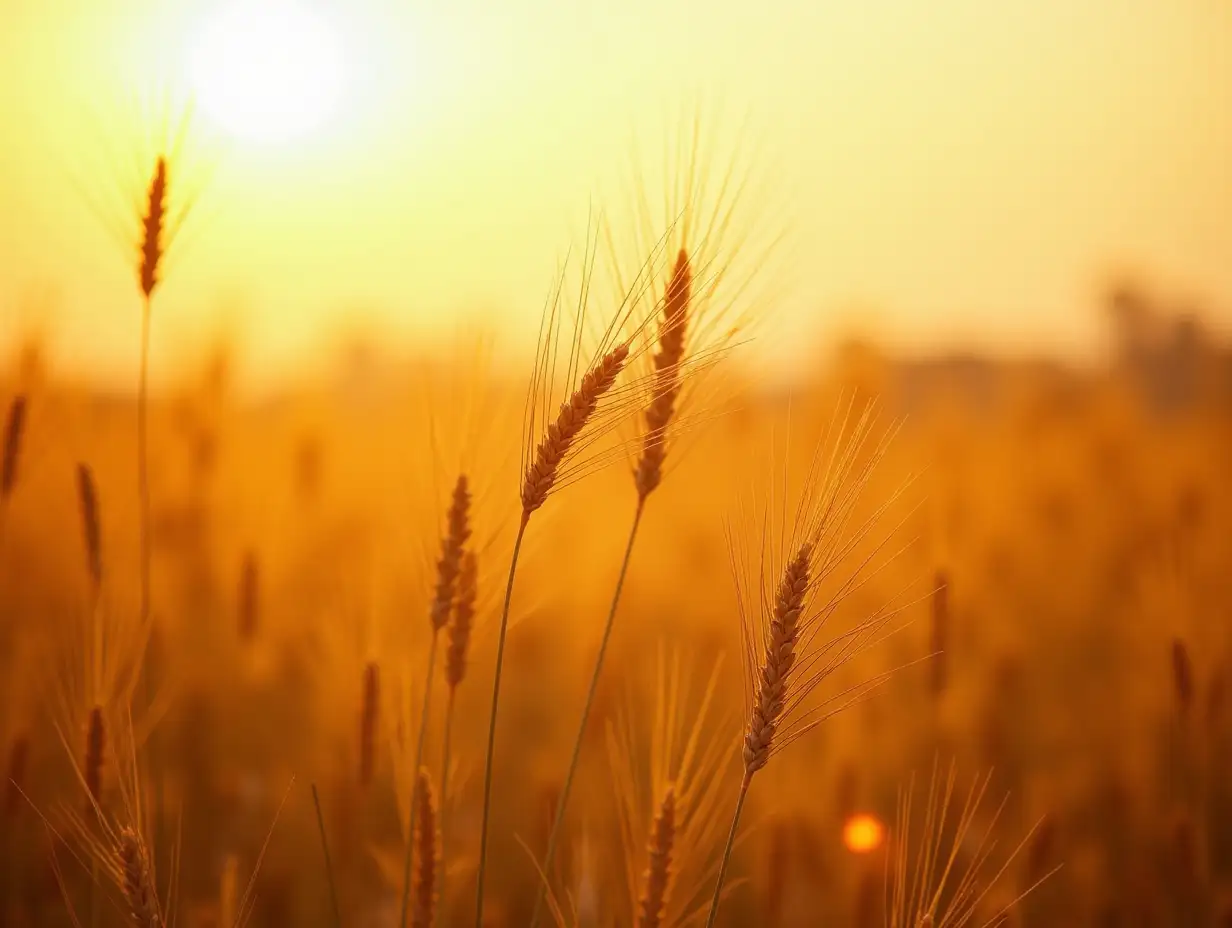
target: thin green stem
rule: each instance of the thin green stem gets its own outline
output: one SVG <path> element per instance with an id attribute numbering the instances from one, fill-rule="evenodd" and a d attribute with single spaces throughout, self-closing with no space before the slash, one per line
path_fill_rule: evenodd
<path id="1" fill-rule="evenodd" d="M 342 922 L 333 866 L 327 839 L 325 825 L 317 786 L 314 782 L 311 787 L 326 869 L 327 879 L 333 912 L 335 928 L 342 928 Z"/>
<path id="2" fill-rule="evenodd" d="M 484 791 L 476 893 L 476 928 L 483 928 L 484 893 L 493 768 L 495 738 L 504 652 L 507 634 L 508 620 L 517 566 L 522 543 L 531 513 L 523 511 L 513 549 L 500 622 L 485 766 Z"/>
<path id="3" fill-rule="evenodd" d="M 422 765 L 426 732 L 428 725 L 431 695 L 437 647 L 438 631 L 434 626 L 431 640 L 420 721 L 413 767 L 411 773 L 411 786 L 406 836 L 407 846 L 404 869 L 404 881 L 400 925 L 406 925 L 409 909 L 417 804 L 415 800 L 417 778 Z"/>
<path id="4" fill-rule="evenodd" d="M 645 496 L 639 496 L 616 583 L 596 657 L 560 796 L 558 800 L 542 866 L 545 877 L 539 884 L 529 928 L 537 928 L 545 901 L 553 862 L 580 756 L 582 746 L 605 658 L 645 503 Z"/>
<path id="5" fill-rule="evenodd" d="M 721 861 L 710 909 L 706 923 L 706 928 L 713 928 L 721 901 L 724 881 L 738 829 L 740 818 L 752 777 L 752 773 L 746 772 L 743 778 L 735 808 L 730 829 Z"/>

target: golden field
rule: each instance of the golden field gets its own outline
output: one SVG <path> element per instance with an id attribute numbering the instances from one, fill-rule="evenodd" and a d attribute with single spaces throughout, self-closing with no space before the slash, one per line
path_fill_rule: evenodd
<path id="1" fill-rule="evenodd" d="M 739 346 L 704 374 L 725 381 L 712 414 L 674 436 L 663 486 L 647 500 L 551 878 L 554 918 L 584 926 L 634 923 L 653 820 L 669 780 L 686 796 L 662 924 L 702 923 L 742 771 L 740 744 L 748 713 L 736 572 L 781 569 L 774 528 L 793 521 L 791 508 L 815 444 L 839 449 L 872 398 L 877 410 L 842 486 L 862 488 L 843 530 L 855 543 L 837 576 L 872 558 L 821 629 L 831 639 L 890 606 L 875 635 L 820 681 L 813 702 L 847 707 L 770 762 L 752 782 L 717 923 L 734 925 L 905 924 L 931 911 L 936 924 L 1207 925 L 1230 917 L 1229 795 L 1232 517 L 1229 352 L 1189 321 L 1154 318 L 1150 299 L 1129 289 L 1112 295 L 1115 360 L 1099 367 L 887 356 L 865 343 L 818 356 L 815 377 L 786 391 L 768 391 L 739 364 Z M 3 396 L 26 404 L 3 507 L 0 601 L 3 605 L 5 925 L 126 924 L 133 912 L 113 838 L 136 826 L 150 849 L 162 918 L 180 925 L 332 924 L 331 872 L 344 925 L 396 925 L 403 883 L 404 836 L 446 512 L 459 470 L 471 475 L 470 550 L 477 566 L 475 633 L 457 700 L 434 896 L 440 925 L 471 921 L 491 680 L 504 583 L 518 518 L 525 377 L 474 362 L 478 339 L 432 358 L 351 351 L 328 380 L 257 402 L 236 394 L 225 353 L 150 401 L 151 612 L 141 626 L 135 398 L 49 375 L 32 343 L 5 370 Z M 496 743 L 486 923 L 526 925 L 570 747 L 636 501 L 633 476 L 640 406 L 612 428 L 610 463 L 549 498 L 530 524 L 514 591 Z M 971 785 L 989 779 L 962 839 L 924 817 L 952 767 L 956 781 L 946 823 L 957 824 Z M 422 758 L 439 798 L 445 701 L 439 659 Z M 95 706 L 108 731 L 94 806 L 82 778 Z M 843 826 L 864 813 L 889 829 L 870 853 L 852 851 Z M 97 566 L 84 533 L 80 464 L 88 465 L 96 500 Z M 904 840 L 900 802 L 913 781 L 911 827 Z M 858 476 L 890 430 L 895 432 L 871 476 Z M 331 863 L 327 869 L 311 789 L 316 786 Z M 935 831 L 940 861 L 918 856 Z M 771 561 L 759 563 L 765 525 Z"/>

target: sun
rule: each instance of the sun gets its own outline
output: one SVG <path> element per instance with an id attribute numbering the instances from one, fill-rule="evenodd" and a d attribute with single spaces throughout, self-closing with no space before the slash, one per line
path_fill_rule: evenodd
<path id="1" fill-rule="evenodd" d="M 321 129 L 339 109 L 344 89 L 344 57 L 339 34 L 322 14 L 294 0 L 248 0 L 222 8 L 205 25 L 191 56 L 191 84 L 205 114 L 229 133 L 242 140 L 262 143 L 290 141 Z"/>

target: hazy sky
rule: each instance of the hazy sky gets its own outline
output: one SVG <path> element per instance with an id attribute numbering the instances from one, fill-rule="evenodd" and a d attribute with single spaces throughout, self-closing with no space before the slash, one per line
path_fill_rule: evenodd
<path id="1" fill-rule="evenodd" d="M 617 220 L 621 204 L 609 194 L 634 137 L 656 143 L 682 104 L 701 97 L 734 122 L 748 111 L 767 178 L 791 230 L 791 267 L 768 343 L 786 346 L 856 325 L 901 345 L 965 344 L 1011 351 L 1089 352 L 1101 333 L 1093 299 L 1109 270 L 1135 268 L 1168 291 L 1209 302 L 1232 329 L 1232 0 L 705 0 L 454 0 L 429 4 L 411 0 L 316 3 L 337 30 L 346 81 L 338 117 L 292 144 L 261 144 L 234 137 L 198 112 L 193 179 L 204 187 L 156 306 L 157 375 L 220 330 L 239 336 L 248 365 L 276 374 L 313 355 L 349 319 L 379 319 L 404 339 L 476 314 L 498 313 L 511 330 L 525 331 L 535 317 L 556 264 L 596 193 Z M 132 91 L 193 86 L 185 74 L 214 5 L 196 0 L 0 0 L 0 299 L 6 336 L 40 317 L 53 338 L 57 363 L 102 372 L 125 369 L 135 352 L 138 316 L 129 258 L 86 203 L 95 200 L 114 224 L 125 220 L 115 189 L 138 195 L 133 157 L 144 151 Z"/>

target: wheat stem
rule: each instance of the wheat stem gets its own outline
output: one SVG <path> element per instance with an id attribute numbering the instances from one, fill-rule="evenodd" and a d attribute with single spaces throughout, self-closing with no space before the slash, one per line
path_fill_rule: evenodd
<path id="1" fill-rule="evenodd" d="M 732 822 L 726 842 L 719 869 L 714 892 L 705 928 L 713 928 L 717 915 L 722 895 L 723 884 L 737 833 L 741 815 L 753 773 L 747 770 L 743 777 L 733 815 Z"/>
<path id="2" fill-rule="evenodd" d="M 422 708 L 414 760 L 414 770 L 419 771 L 422 765 L 426 731 L 429 717 L 432 684 L 434 675 L 438 633 L 434 626 L 430 645 Z M 417 808 L 415 787 L 413 784 L 409 805 L 407 828 L 407 847 L 404 865 L 404 882 L 401 917 L 398 925 L 405 925 L 410 904 L 412 865 Z"/>
<path id="3" fill-rule="evenodd" d="M 580 757 L 581 748 L 599 681 L 644 507 L 646 496 L 639 495 L 638 501 L 598 650 L 576 734 L 568 767 L 558 801 L 542 867 L 545 874 L 550 874 L 570 794 Z M 533 928 L 538 924 L 547 893 L 547 879 L 540 881 L 530 925 Z"/>
<path id="4" fill-rule="evenodd" d="M 327 839 L 324 820 L 317 785 L 313 783 L 311 788 L 323 853 L 325 862 L 327 879 L 331 900 L 335 928 L 342 928 L 342 923 L 333 866 Z"/>
<path id="5" fill-rule="evenodd" d="M 441 871 L 442 897 L 444 892 L 444 880 L 448 860 L 447 853 L 449 832 L 448 809 L 448 788 L 452 741 L 452 733 L 455 705 L 456 689 L 452 687 L 449 690 L 443 731 L 442 762 L 440 785 L 440 796 L 438 817 L 440 821 L 441 847 Z"/>
<path id="6" fill-rule="evenodd" d="M 530 511 L 524 510 L 522 515 L 514 544 L 500 621 L 485 764 L 484 787 L 476 895 L 476 928 L 483 928 L 484 889 L 486 869 L 495 737 L 503 661 L 511 601 L 520 551 L 530 515 Z"/>

